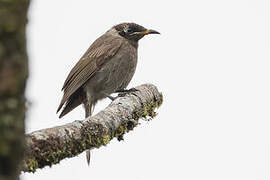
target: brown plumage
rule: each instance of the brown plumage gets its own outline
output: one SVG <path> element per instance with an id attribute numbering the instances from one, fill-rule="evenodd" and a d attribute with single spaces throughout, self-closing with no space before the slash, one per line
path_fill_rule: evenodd
<path id="1" fill-rule="evenodd" d="M 59 118 L 63 117 L 66 114 L 82 103 L 86 100 L 86 95 L 83 91 L 83 86 L 95 73 L 95 72 L 99 70 L 106 61 L 110 60 L 115 54 L 119 49 L 122 43 L 121 40 L 117 37 L 110 36 L 106 34 L 97 39 L 89 48 L 83 56 L 74 67 L 69 74 L 67 78 L 64 83 L 62 90 L 64 91 L 64 94 L 60 104 L 57 110 L 57 113 L 61 109 L 65 102 L 66 105 L 60 115 Z"/>
<path id="2" fill-rule="evenodd" d="M 123 23 L 113 27 L 93 43 L 82 57 L 73 68 L 66 79 L 63 86 L 64 94 L 57 110 L 58 113 L 63 108 L 59 118 L 63 117 L 65 115 L 81 104 L 83 104 L 85 108 L 85 117 L 91 116 L 93 108 L 97 101 L 102 99 L 119 90 L 125 89 L 130 81 L 135 72 L 137 61 L 137 55 L 138 41 L 147 34 L 160 34 L 154 30 L 148 30 L 141 26 L 134 23 Z M 89 165 L 90 151 L 87 151 L 87 159 Z"/>

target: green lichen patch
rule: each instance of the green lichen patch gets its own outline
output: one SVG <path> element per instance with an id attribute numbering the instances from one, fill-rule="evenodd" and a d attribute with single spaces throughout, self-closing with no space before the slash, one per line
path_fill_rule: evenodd
<path id="1" fill-rule="evenodd" d="M 34 173 L 39 166 L 38 167 L 38 163 L 36 159 L 32 158 L 27 158 L 27 160 L 23 160 L 22 165 L 22 169 L 26 169 L 29 171 L 27 172 L 31 172 Z"/>
<path id="2" fill-rule="evenodd" d="M 83 144 L 86 149 L 97 148 L 98 148 L 103 145 L 107 145 L 112 138 L 111 133 L 107 131 L 107 130 L 103 125 L 91 122 L 87 122 L 90 123 L 86 126 L 82 128 L 81 133 L 83 137 L 87 137 L 82 139 L 86 139 Z"/>
<path id="3" fill-rule="evenodd" d="M 152 101 L 148 104 L 143 107 L 143 110 L 142 117 L 147 118 L 145 117 L 150 116 L 151 118 L 155 117 L 156 113 L 155 114 L 155 110 L 158 106 L 159 105 L 155 102 L 157 101 L 152 100 L 154 101 Z"/>
<path id="4" fill-rule="evenodd" d="M 115 136 L 117 137 L 121 136 L 125 133 L 125 129 L 123 125 L 121 125 L 117 128 Z"/>
<path id="5" fill-rule="evenodd" d="M 107 145 L 111 139 L 110 135 L 107 135 L 107 134 L 103 136 L 103 145 Z"/>
<path id="6" fill-rule="evenodd" d="M 156 97 L 151 101 L 147 103 L 141 105 L 144 107 L 140 108 L 137 108 L 134 104 L 135 109 L 136 109 L 134 113 L 133 112 L 133 117 L 137 122 L 137 119 L 141 118 L 145 118 L 150 117 L 150 119 L 155 117 L 158 114 L 155 111 L 156 109 L 160 107 L 163 101 L 163 97 L 161 93 L 160 93 L 158 98 Z"/>
<path id="7" fill-rule="evenodd" d="M 67 157 L 73 157 L 77 155 L 85 150 L 85 142 L 81 143 L 81 141 L 64 141 L 57 137 L 50 137 L 44 140 L 45 139 L 36 139 L 33 137 L 31 137 L 33 147 L 29 147 L 26 152 L 24 164 L 23 162 L 23 168 L 25 171 L 34 172 L 37 168 L 41 168 L 48 165 L 49 166 L 59 163 L 60 161 L 61 160 Z"/>

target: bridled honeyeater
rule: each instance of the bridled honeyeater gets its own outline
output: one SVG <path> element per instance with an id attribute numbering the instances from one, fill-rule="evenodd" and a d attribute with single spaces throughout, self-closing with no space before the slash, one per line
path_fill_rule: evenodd
<path id="1" fill-rule="evenodd" d="M 85 109 L 85 117 L 91 116 L 94 107 L 98 100 L 100 100 L 106 97 L 111 97 L 110 94 L 118 92 L 124 91 L 134 75 L 137 63 L 137 57 L 138 41 L 146 35 L 153 34 L 161 34 L 154 30 L 144 28 L 144 27 L 134 23 L 120 23 L 122 24 L 115 25 L 104 34 L 96 40 L 92 44 L 70 72 L 64 83 L 62 90 L 64 93 L 57 111 L 58 112 L 62 109 L 59 118 L 64 116 L 78 106 L 83 104 Z M 87 162 L 90 163 L 90 151 L 87 149 Z"/>

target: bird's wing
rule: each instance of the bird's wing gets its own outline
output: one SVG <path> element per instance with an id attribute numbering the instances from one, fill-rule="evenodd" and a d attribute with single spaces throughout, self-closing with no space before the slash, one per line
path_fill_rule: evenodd
<path id="1" fill-rule="evenodd" d="M 122 45 L 122 40 L 121 38 L 116 36 L 112 36 L 104 34 L 104 35 L 99 38 L 93 43 L 82 57 L 78 62 L 73 68 L 69 74 L 65 81 L 62 89 L 64 93 L 63 97 L 59 106 L 57 112 L 61 109 L 64 104 L 74 92 L 80 88 L 83 84 L 87 82 L 100 67 L 114 56 Z"/>

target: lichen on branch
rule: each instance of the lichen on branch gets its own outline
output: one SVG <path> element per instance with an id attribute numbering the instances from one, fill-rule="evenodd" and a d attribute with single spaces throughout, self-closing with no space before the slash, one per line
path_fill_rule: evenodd
<path id="1" fill-rule="evenodd" d="M 77 120 L 71 123 L 65 125 L 37 131 L 26 135 L 26 151 L 24 159 L 22 163 L 22 171 L 27 172 L 34 172 L 39 168 L 56 164 L 65 158 L 73 157 L 88 149 L 98 148 L 109 143 L 115 137 L 120 139 L 123 135 L 131 130 L 138 125 L 138 120 L 141 118 L 145 118 L 149 116 L 153 118 L 156 114 L 155 109 L 159 107 L 162 103 L 163 98 L 161 94 L 154 85 L 149 84 L 146 84 L 136 87 L 137 91 L 119 96 L 106 108 L 97 114 L 84 120 L 80 121 Z"/>

